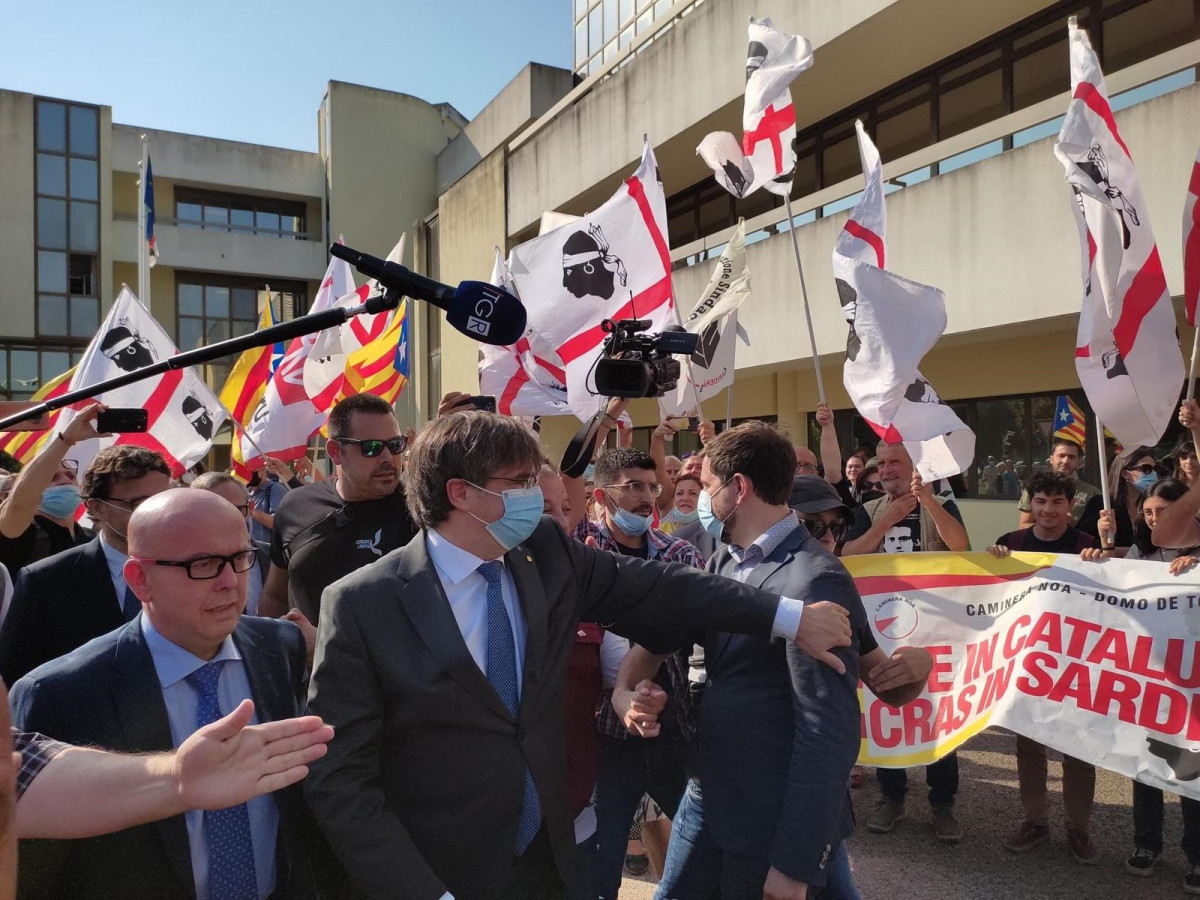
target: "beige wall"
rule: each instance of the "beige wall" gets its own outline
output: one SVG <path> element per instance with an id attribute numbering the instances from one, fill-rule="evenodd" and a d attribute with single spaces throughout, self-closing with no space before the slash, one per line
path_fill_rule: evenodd
<path id="1" fill-rule="evenodd" d="M 488 280 L 492 272 L 497 244 L 505 251 L 505 184 L 504 149 L 500 148 L 485 158 L 443 195 L 438 203 L 441 257 L 441 281 L 452 285 L 464 280 Z M 443 316 L 441 377 L 443 391 L 457 390 L 478 393 L 478 344 L 445 325 Z"/>
<path id="2" fill-rule="evenodd" d="M 34 218 L 35 214 L 34 191 L 34 102 L 31 94 L 0 91 L 0 226 L 0 271 L 5 274 L 0 280 L 0 336 L 28 336 L 34 334 L 35 248 Z"/>
<path id="3" fill-rule="evenodd" d="M 411 224 L 421 220 L 438 208 L 436 156 L 461 130 L 462 119 L 448 107 L 434 105 L 408 95 L 338 82 L 330 82 L 325 102 L 329 124 L 327 173 L 331 240 L 341 234 L 349 246 L 384 257 Z M 414 235 L 408 236 L 405 265 L 412 264 Z"/>

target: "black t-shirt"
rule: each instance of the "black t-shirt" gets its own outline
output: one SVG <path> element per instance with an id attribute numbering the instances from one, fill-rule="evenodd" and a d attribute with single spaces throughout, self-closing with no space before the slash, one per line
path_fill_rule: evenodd
<path id="1" fill-rule="evenodd" d="M 636 548 L 629 547 L 614 541 L 619 551 L 622 555 L 626 555 L 642 559 L 648 559 L 648 541 L 641 546 Z"/>
<path id="2" fill-rule="evenodd" d="M 337 492 L 335 480 L 325 480 L 287 492 L 276 511 L 271 542 L 271 562 L 288 570 L 289 600 L 315 624 L 318 620 L 322 592 L 330 584 L 409 542 L 418 531 L 411 518 L 401 489 L 382 499 L 346 503 Z"/>
<path id="3" fill-rule="evenodd" d="M 921 530 L 921 507 L 919 503 L 906 518 L 892 527 L 886 532 L 879 551 L 884 553 L 917 552 L 923 550 Z M 856 509 L 854 522 L 845 539 L 847 543 L 862 536 L 871 529 L 871 520 L 865 506 L 861 506 Z M 953 500 L 947 500 L 941 507 L 961 524 L 962 516 Z"/>
<path id="4" fill-rule="evenodd" d="M 853 488 L 849 479 L 844 477 L 832 485 L 847 508 L 853 510 L 859 505 L 853 493 Z"/>
<path id="5" fill-rule="evenodd" d="M 1005 534 L 996 540 L 996 544 L 1010 548 L 1014 551 L 1077 554 L 1084 549 L 1099 547 L 1099 543 L 1094 537 L 1069 526 L 1060 537 L 1052 541 L 1048 541 L 1037 538 L 1032 527 Z"/>
<path id="6" fill-rule="evenodd" d="M 76 523 L 70 530 L 41 515 L 35 515 L 33 521 L 22 534 L 15 538 L 10 538 L 0 532 L 0 561 L 14 578 L 20 569 L 32 563 L 93 540 L 94 534 Z"/>

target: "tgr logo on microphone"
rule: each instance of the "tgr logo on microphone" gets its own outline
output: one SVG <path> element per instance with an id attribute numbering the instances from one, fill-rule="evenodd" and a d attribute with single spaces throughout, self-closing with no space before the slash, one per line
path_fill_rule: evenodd
<path id="1" fill-rule="evenodd" d="M 478 334 L 482 336 L 488 336 L 490 329 L 490 323 L 474 316 L 469 316 L 466 325 L 469 332 Z"/>
<path id="2" fill-rule="evenodd" d="M 466 325 L 468 332 L 486 336 L 490 333 L 490 322 L 486 320 L 494 313 L 495 301 L 500 298 L 498 294 L 489 296 L 486 287 L 483 292 L 484 296 L 475 304 L 474 315 L 469 316 Z"/>

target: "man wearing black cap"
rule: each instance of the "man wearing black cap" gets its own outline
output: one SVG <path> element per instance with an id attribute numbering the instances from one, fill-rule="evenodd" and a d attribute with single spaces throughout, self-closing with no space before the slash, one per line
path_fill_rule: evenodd
<path id="1" fill-rule="evenodd" d="M 853 518 L 853 514 L 834 486 L 818 475 L 797 475 L 794 479 L 788 505 L 797 512 L 809 531 L 831 554 L 840 555 L 840 549 Z"/>

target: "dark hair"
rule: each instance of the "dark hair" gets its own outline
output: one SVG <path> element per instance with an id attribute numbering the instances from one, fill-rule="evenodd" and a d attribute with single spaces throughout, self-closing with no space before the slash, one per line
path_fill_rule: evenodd
<path id="1" fill-rule="evenodd" d="M 1050 451 L 1051 455 L 1060 446 L 1069 446 L 1074 448 L 1081 459 L 1084 455 L 1084 449 L 1079 443 L 1071 439 L 1063 437 L 1058 437 L 1051 440 Z"/>
<path id="2" fill-rule="evenodd" d="M 1151 537 L 1151 531 L 1144 517 L 1143 507 L 1146 500 L 1152 497 L 1159 497 L 1173 503 L 1186 495 L 1190 489 L 1185 483 L 1177 478 L 1170 477 L 1157 480 L 1138 501 L 1137 514 L 1134 524 L 1134 543 L 1144 557 L 1159 549 L 1153 544 Z"/>
<path id="3" fill-rule="evenodd" d="M 871 450 L 866 447 L 859 447 L 850 453 L 847 459 L 855 457 L 859 458 L 862 462 L 866 463 L 871 456 Z"/>
<path id="4" fill-rule="evenodd" d="M 531 473 L 541 472 L 543 454 L 533 434 L 519 420 L 481 411 L 451 412 L 435 420 L 421 430 L 410 447 L 403 479 L 406 499 L 413 518 L 423 528 L 433 527 L 445 520 L 453 508 L 446 491 L 447 481 L 457 478 L 482 486 L 498 472 L 506 468 L 525 465 Z"/>
<path id="5" fill-rule="evenodd" d="M 632 448 L 614 448 L 606 451 L 597 458 L 595 464 L 594 482 L 598 487 L 615 483 L 621 471 L 627 469 L 634 469 L 654 471 L 655 465 L 652 457 L 646 452 Z"/>
<path id="6" fill-rule="evenodd" d="M 867 478 L 871 476 L 879 474 L 879 467 L 876 465 L 867 465 L 858 475 L 855 480 L 853 487 L 856 492 L 861 493 Z"/>
<path id="7" fill-rule="evenodd" d="M 1126 497 L 1130 487 L 1129 483 L 1122 477 L 1122 473 L 1139 459 L 1147 456 L 1154 460 L 1153 447 L 1139 446 L 1115 455 L 1109 469 L 1109 484 L 1110 498 L 1114 507 L 1126 502 Z"/>
<path id="8" fill-rule="evenodd" d="M 1063 496 L 1070 502 L 1074 499 L 1076 492 L 1076 480 L 1072 477 L 1056 471 L 1043 471 L 1032 476 L 1026 483 L 1026 490 L 1031 501 L 1035 494 L 1040 493 L 1048 497 Z"/>
<path id="9" fill-rule="evenodd" d="M 1181 462 L 1184 457 L 1189 455 L 1196 456 L 1196 445 L 1191 441 L 1185 441 L 1178 447 L 1172 455 L 1173 467 L 1172 476 L 1176 479 L 1183 480 L 1183 474 Z"/>
<path id="10" fill-rule="evenodd" d="M 722 482 L 726 482 L 736 474 L 741 474 L 752 482 L 755 494 L 770 505 L 785 505 L 789 500 L 797 467 L 794 448 L 790 440 L 774 425 L 755 420 L 740 424 L 724 431 L 713 439 L 706 447 L 708 463 L 713 475 Z"/>
<path id="11" fill-rule="evenodd" d="M 675 479 L 674 487 L 677 488 L 681 482 L 688 481 L 692 481 L 696 483 L 698 487 L 702 487 L 699 477 L 694 475 L 688 474 L 690 475 L 681 475 Z"/>
<path id="12" fill-rule="evenodd" d="M 170 477 L 170 468 L 162 456 L 153 450 L 133 445 L 118 445 L 105 448 L 96 453 L 84 472 L 80 492 L 83 499 L 105 499 L 110 497 L 112 488 L 116 483 L 139 479 L 152 472 L 159 472 Z"/>
<path id="13" fill-rule="evenodd" d="M 350 437 L 352 416 L 356 413 L 395 416 L 393 409 L 389 403 L 376 395 L 364 393 L 349 396 L 337 403 L 330 412 L 327 421 L 328 439 L 335 440 Z"/>

